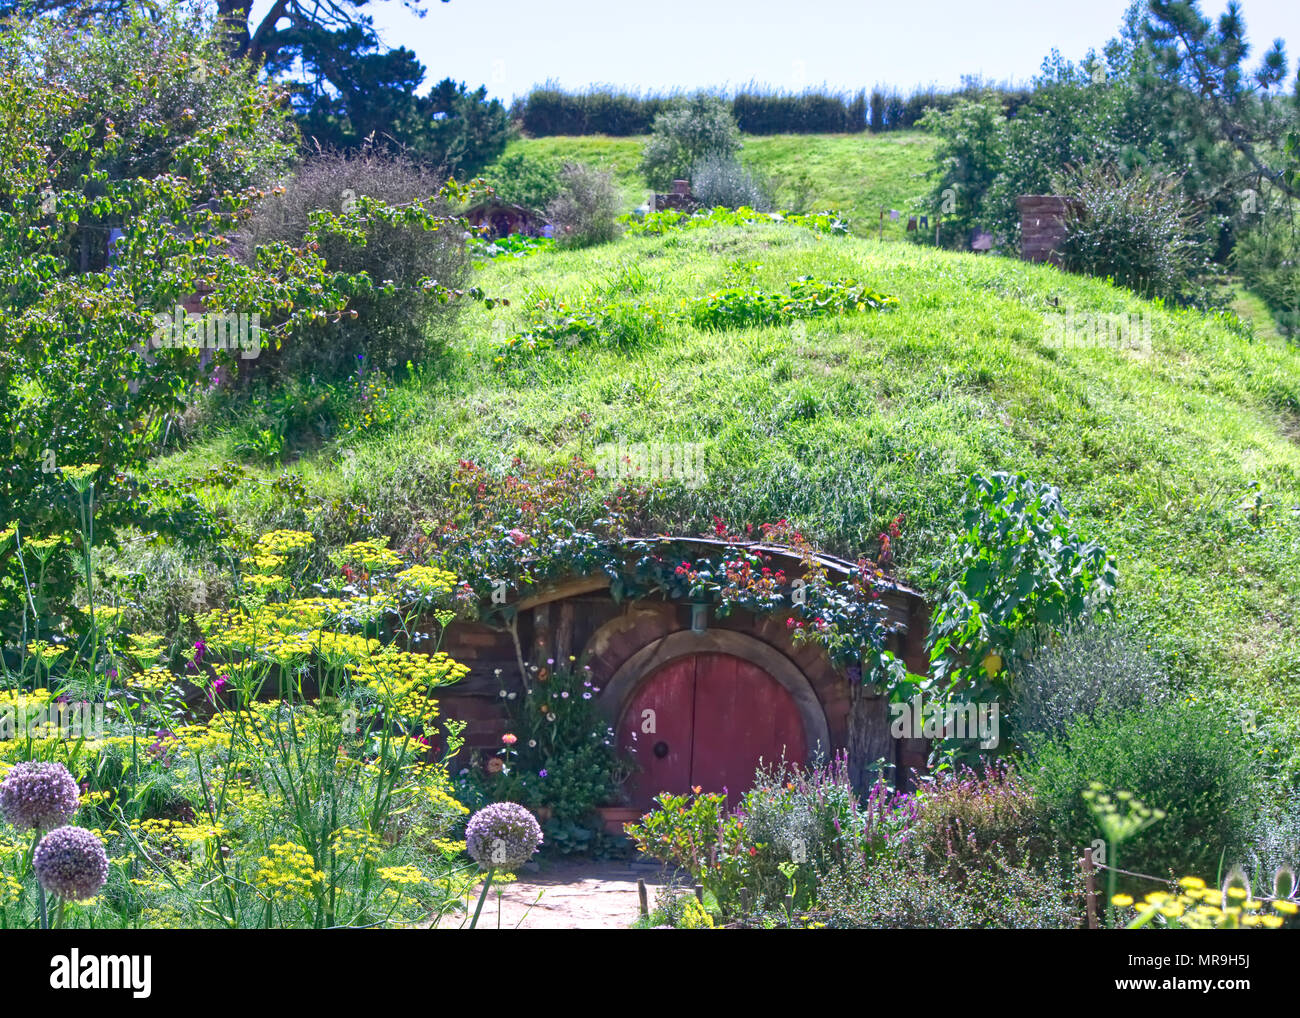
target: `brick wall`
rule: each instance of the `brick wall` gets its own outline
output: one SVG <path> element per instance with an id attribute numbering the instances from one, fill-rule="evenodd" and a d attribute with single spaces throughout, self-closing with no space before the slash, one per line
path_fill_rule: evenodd
<path id="1" fill-rule="evenodd" d="M 1069 199 L 1053 195 L 1025 195 L 1017 198 L 1021 227 L 1021 259 L 1033 262 L 1046 262 L 1061 265 L 1059 250 L 1066 236 L 1066 222 L 1071 203 Z"/>

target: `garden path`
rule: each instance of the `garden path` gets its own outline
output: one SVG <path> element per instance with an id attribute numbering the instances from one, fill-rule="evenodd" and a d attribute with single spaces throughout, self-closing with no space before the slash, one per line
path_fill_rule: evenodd
<path id="1" fill-rule="evenodd" d="M 626 929 L 636 920 L 639 910 L 637 887 L 638 877 L 646 880 L 650 908 L 654 907 L 655 890 L 667 879 L 657 868 L 617 861 L 550 863 L 536 873 L 520 872 L 518 881 L 501 887 L 499 927 L 505 929 Z M 498 887 L 493 885 L 479 920 L 478 929 L 498 929 Z M 469 923 L 464 917 L 456 916 L 443 920 L 442 928 L 455 928 Z"/>

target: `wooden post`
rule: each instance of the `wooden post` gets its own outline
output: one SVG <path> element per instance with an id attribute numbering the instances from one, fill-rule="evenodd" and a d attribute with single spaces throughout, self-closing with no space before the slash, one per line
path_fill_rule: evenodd
<path id="1" fill-rule="evenodd" d="M 637 881 L 637 888 L 639 900 L 640 915 L 644 917 L 648 915 L 648 896 L 647 887 L 644 878 L 639 877 Z"/>
<path id="2" fill-rule="evenodd" d="M 1095 882 L 1095 870 L 1090 850 L 1085 850 L 1080 858 L 1080 863 L 1085 877 L 1085 895 L 1088 925 L 1089 929 L 1099 929 Z"/>
<path id="3" fill-rule="evenodd" d="M 704 888 L 702 884 L 696 884 L 694 887 L 694 894 L 698 901 L 702 906 L 703 902 Z"/>
<path id="4" fill-rule="evenodd" d="M 879 240 L 883 242 L 883 227 L 885 211 L 883 208 L 880 212 L 879 233 Z"/>

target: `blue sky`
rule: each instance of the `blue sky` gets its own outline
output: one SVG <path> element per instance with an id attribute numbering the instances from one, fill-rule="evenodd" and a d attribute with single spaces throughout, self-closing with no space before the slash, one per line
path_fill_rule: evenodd
<path id="1" fill-rule="evenodd" d="M 425 87 L 448 75 L 507 100 L 552 77 L 569 88 L 604 82 L 646 90 L 737 85 L 754 80 L 789 89 L 825 83 L 844 90 L 890 83 L 906 91 L 918 84 L 957 85 L 963 74 L 978 74 L 996 80 L 1030 78 L 1053 46 L 1075 61 L 1116 34 L 1129 0 L 681 0 L 636 4 L 610 0 L 434 0 L 421 20 L 407 11 L 399 0 L 373 0 L 368 6 L 386 44 L 411 48 L 428 68 Z M 1293 74 L 1300 43 L 1300 0 L 1243 0 L 1253 55 L 1262 52 L 1276 36 L 1287 39 Z M 1225 0 L 1208 0 L 1201 9 L 1216 16 L 1226 5 Z M 270 0 L 257 0 L 256 15 L 270 6 Z"/>

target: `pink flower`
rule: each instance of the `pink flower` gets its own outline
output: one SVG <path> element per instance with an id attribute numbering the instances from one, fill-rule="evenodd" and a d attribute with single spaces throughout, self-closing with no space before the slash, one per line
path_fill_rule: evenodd
<path id="1" fill-rule="evenodd" d="M 516 529 L 509 530 L 509 535 L 518 546 L 527 543 L 528 539 L 527 535 L 520 530 Z"/>
<path id="2" fill-rule="evenodd" d="M 514 745 L 517 741 L 517 737 L 513 734 L 508 733 L 502 736 L 502 741 L 505 745 L 510 746 Z"/>

